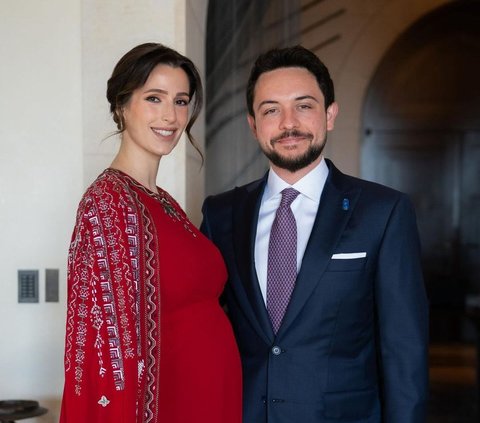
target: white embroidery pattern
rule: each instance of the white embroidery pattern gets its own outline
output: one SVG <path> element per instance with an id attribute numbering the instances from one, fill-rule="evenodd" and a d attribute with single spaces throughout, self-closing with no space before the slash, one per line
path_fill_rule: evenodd
<path id="1" fill-rule="evenodd" d="M 160 299 L 158 265 L 156 258 L 159 254 L 155 227 L 149 212 L 130 183 L 130 179 L 110 169 L 102 174 L 86 193 L 79 206 L 75 231 L 69 253 L 69 295 L 66 342 L 65 365 L 66 372 L 74 371 L 75 395 L 81 395 L 84 382 L 85 368 L 93 357 L 87 357 L 87 352 L 95 352 L 99 378 L 111 377 L 117 392 L 125 389 L 125 365 L 137 361 L 138 368 L 137 381 L 137 415 L 143 415 L 143 423 L 158 422 L 158 394 L 160 350 Z M 97 403 L 105 408 L 111 402 L 104 394 Z M 125 224 L 127 243 L 117 241 L 125 237 L 125 232 L 121 229 Z M 87 329 L 92 332 L 87 339 Z"/>
<path id="2" fill-rule="evenodd" d="M 95 256 L 100 275 L 100 285 L 103 304 L 103 309 L 108 337 L 108 341 L 110 357 L 114 380 L 116 390 L 124 390 L 124 372 L 123 365 L 122 344 L 120 338 L 119 322 L 117 310 L 121 312 L 121 308 L 115 300 L 114 290 L 116 289 L 118 302 L 120 302 L 123 296 L 123 292 L 118 289 L 118 282 L 115 276 L 115 271 L 118 264 L 114 261 L 108 261 L 109 251 L 114 257 L 117 252 L 116 249 L 109 240 L 112 235 L 120 240 L 120 230 L 116 223 L 117 216 L 113 206 L 111 196 L 102 190 L 97 194 L 100 198 L 98 202 L 98 208 L 96 212 L 95 220 L 91 219 L 94 234 Z M 105 226 L 100 226 L 103 221 Z"/>
<path id="3" fill-rule="evenodd" d="M 158 248 L 154 234 L 156 233 L 153 222 L 144 204 L 140 201 L 136 192 L 133 193 L 135 197 L 143 218 L 144 240 L 144 251 L 143 249 L 145 267 L 144 271 L 145 275 L 143 290 L 145 305 L 146 331 L 146 349 L 147 363 L 142 363 L 146 368 L 141 371 L 146 370 L 144 401 L 144 418 L 143 423 L 157 422 L 158 414 L 158 391 L 160 350 L 158 331 L 160 327 L 160 311 L 157 305 L 160 304 L 159 294 L 155 277 L 155 258 L 159 255 Z M 140 389 L 138 394 L 141 395 Z"/>
<path id="4" fill-rule="evenodd" d="M 106 407 L 110 402 L 106 397 L 107 396 L 103 395 L 98 402 L 102 407 Z"/>

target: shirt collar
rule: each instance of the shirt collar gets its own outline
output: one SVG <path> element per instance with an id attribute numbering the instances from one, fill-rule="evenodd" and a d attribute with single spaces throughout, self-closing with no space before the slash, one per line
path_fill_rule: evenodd
<path id="1" fill-rule="evenodd" d="M 328 167 L 323 157 L 318 165 L 302 178 L 293 185 L 290 185 L 278 176 L 272 168 L 268 174 L 267 183 L 263 198 L 266 201 L 275 196 L 279 195 L 282 190 L 289 187 L 293 187 L 303 195 L 317 202 L 319 202 L 329 171 Z"/>

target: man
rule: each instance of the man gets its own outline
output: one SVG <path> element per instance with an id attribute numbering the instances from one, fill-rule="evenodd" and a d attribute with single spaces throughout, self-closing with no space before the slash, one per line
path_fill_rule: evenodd
<path id="1" fill-rule="evenodd" d="M 391 189 L 342 174 L 322 153 L 328 131 L 333 129 L 338 107 L 334 100 L 334 88 L 327 69 L 312 52 L 298 46 L 266 52 L 258 58 L 251 72 L 247 90 L 248 122 L 271 166 L 265 178 L 205 200 L 202 228 L 221 250 L 229 271 L 225 299 L 242 358 L 244 381 L 244 423 L 318 423 L 322 422 L 391 423 L 425 422 L 428 384 L 427 348 L 428 328 L 427 303 L 422 277 L 417 229 L 412 205 L 405 195 Z"/>

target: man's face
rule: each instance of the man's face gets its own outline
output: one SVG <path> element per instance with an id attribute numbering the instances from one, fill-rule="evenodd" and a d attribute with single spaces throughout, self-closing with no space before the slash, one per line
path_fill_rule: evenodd
<path id="1" fill-rule="evenodd" d="M 336 103 L 332 103 L 325 112 L 323 95 L 313 74 L 304 68 L 291 67 L 278 69 L 264 73 L 260 76 L 255 86 L 253 106 L 254 116 L 248 116 L 248 121 L 253 133 L 265 155 L 270 159 L 273 168 L 282 169 L 294 172 L 308 167 L 312 168 L 321 160 L 320 156 L 326 141 L 326 132 L 334 128 L 334 123 L 338 108 Z"/>

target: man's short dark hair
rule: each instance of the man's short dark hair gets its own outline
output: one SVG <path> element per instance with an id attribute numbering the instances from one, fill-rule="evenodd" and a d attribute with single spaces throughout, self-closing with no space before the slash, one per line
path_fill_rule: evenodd
<path id="1" fill-rule="evenodd" d="M 261 74 L 281 68 L 286 68 L 295 67 L 304 68 L 314 75 L 325 99 L 325 109 L 334 102 L 334 85 L 327 68 L 317 56 L 309 50 L 299 45 L 291 47 L 283 48 L 279 49 L 277 48 L 270 50 L 259 56 L 255 62 L 250 74 L 247 86 L 246 97 L 248 112 L 250 115 L 254 116 L 253 104 L 255 88 L 257 82 Z"/>

